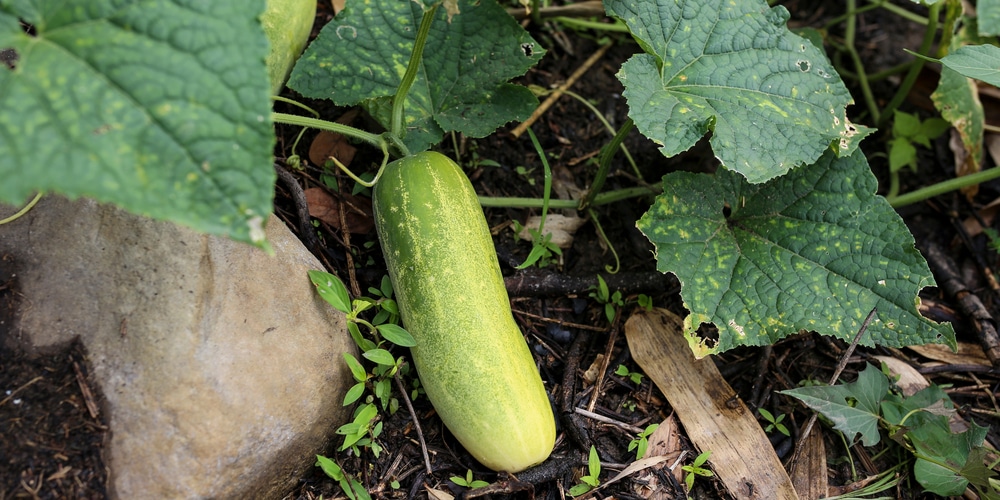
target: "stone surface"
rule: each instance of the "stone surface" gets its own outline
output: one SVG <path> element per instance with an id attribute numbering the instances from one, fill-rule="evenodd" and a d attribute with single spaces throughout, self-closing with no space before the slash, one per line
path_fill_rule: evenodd
<path id="1" fill-rule="evenodd" d="M 93 381 L 100 388 L 112 431 L 106 459 L 110 468 L 110 493 L 116 498 L 278 498 L 291 489 L 327 443 L 334 429 L 350 417 L 340 403 L 352 380 L 341 353 L 354 348 L 341 315 L 319 299 L 305 271 L 322 267 L 276 217 L 268 221 L 267 236 L 277 254 L 273 257 L 247 245 L 136 216 L 87 200 L 71 201 L 48 195 L 26 216 L 0 228 L 0 281 L 12 274 L 20 300 L 13 319 L 0 324 L 0 338 L 30 352 L 42 352 L 80 336 L 88 353 Z M 0 207 L 0 219 L 14 210 Z"/>

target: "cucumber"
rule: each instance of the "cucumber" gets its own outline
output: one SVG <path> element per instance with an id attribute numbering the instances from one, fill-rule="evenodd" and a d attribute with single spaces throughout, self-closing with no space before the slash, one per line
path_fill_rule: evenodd
<path id="1" fill-rule="evenodd" d="M 376 227 L 404 325 L 417 342 L 411 353 L 420 381 L 441 419 L 458 441 L 483 465 L 497 471 L 517 472 L 546 460 L 554 447 L 555 423 L 549 400 L 529 349 L 514 319 L 487 223 L 470 181 L 454 161 L 436 152 L 423 152 L 387 164 L 372 193 Z"/>
<path id="2" fill-rule="evenodd" d="M 270 50 L 266 59 L 271 85 L 272 95 L 278 95 L 294 65 L 307 43 L 314 21 L 317 5 L 315 0 L 267 0 L 266 8 L 260 19 L 266 35 L 270 43 Z"/>

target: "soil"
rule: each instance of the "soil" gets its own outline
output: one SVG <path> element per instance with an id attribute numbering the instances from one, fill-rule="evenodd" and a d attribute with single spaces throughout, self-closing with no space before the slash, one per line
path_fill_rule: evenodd
<path id="1" fill-rule="evenodd" d="M 36 359 L 0 350 L 0 498 L 105 498 L 107 475 L 102 459 L 107 428 L 102 416 L 88 411 L 88 399 L 100 398 L 86 384 L 86 354 L 76 344 L 65 351 Z M 638 384 L 612 372 L 619 365 L 641 372 L 631 359 L 619 323 L 609 326 L 602 306 L 588 296 L 595 277 L 617 261 L 593 223 L 587 223 L 558 262 L 540 272 L 563 286 L 543 295 L 512 287 L 512 307 L 538 362 L 547 387 L 563 389 L 568 366 L 579 366 L 568 379 L 575 386 L 574 401 L 589 400 L 595 389 L 581 378 L 599 353 L 613 353 L 596 405 L 597 414 L 638 427 L 663 421 L 672 411 L 663 394 L 646 377 Z M 579 438 L 562 419 L 554 457 L 537 469 L 512 477 L 489 472 L 472 459 L 443 427 L 426 398 L 417 397 L 414 406 L 427 446 L 433 473 L 427 474 L 411 416 L 405 407 L 384 418 L 378 457 L 366 448 L 360 456 L 332 448 L 326 454 L 366 485 L 373 498 L 427 498 L 427 486 L 459 495 L 465 490 L 448 479 L 472 471 L 475 477 L 499 485 L 490 498 L 562 499 L 585 471 L 586 444 L 593 443 L 603 460 L 625 465 L 635 459 L 628 447 L 634 435 L 596 421 L 583 422 L 590 438 Z M 765 407 L 786 415 L 792 438 L 775 435 L 775 450 L 786 461 L 809 413 L 773 391 L 794 387 L 798 380 L 828 380 L 846 347 L 842 342 L 808 333 L 787 339 L 768 349 L 736 349 L 714 358 L 729 383 L 751 408 Z M 977 273 L 980 263 L 996 269 L 998 257 L 981 234 L 963 240 L 957 223 L 998 197 L 998 186 L 987 182 L 971 202 L 954 193 L 900 211 L 922 248 L 934 242 L 961 267 L 971 289 L 995 316 L 998 296 Z M 494 196 L 541 197 L 543 180 L 537 154 L 526 136 L 514 139 L 510 126 L 484 139 L 446 138 L 439 150 L 462 161 L 479 193 Z M 650 199 L 632 199 L 593 209 L 620 262 L 621 276 L 615 286 L 633 300 L 637 293 L 648 294 L 656 305 L 683 313 L 676 282 L 656 271 L 651 246 L 633 224 L 649 206 Z M 593 157 L 611 137 L 587 106 L 565 95 L 532 127 L 559 176 L 584 188 L 594 175 Z M 317 257 L 332 271 L 363 290 L 377 285 L 386 272 L 374 232 L 352 233 L 322 221 Z M 597 42 L 586 33 L 558 32 L 552 24 L 528 29 L 549 52 L 519 83 L 550 88 L 561 83 L 597 49 Z M 926 375 L 935 384 L 946 385 L 963 418 L 987 426 L 997 423 L 997 374 L 959 365 Z M 627 109 L 615 72 L 638 47 L 626 36 L 612 36 L 616 43 L 571 90 L 589 100 L 613 126 L 625 122 Z M 654 183 L 665 173 L 678 170 L 710 171 L 717 166 L 706 140 L 675 158 L 664 158 L 653 143 L 633 132 L 625 142 L 644 179 Z M 865 15 L 858 32 L 860 53 L 872 73 L 901 61 L 883 47 L 887 38 L 914 49 L 919 43 L 899 20 L 877 10 Z M 529 282 L 539 281 L 539 271 L 519 272 L 512 268 L 525 259 L 531 245 L 513 238 L 509 221 L 524 221 L 534 210 L 487 209 L 505 275 Z M 846 485 L 894 466 L 894 457 L 867 456 L 864 449 L 854 447 L 856 463 L 832 460 L 829 472 L 831 485 Z M 904 191 L 947 178 L 952 160 L 946 137 L 921 153 L 919 173 L 904 177 Z M 961 341 L 977 343 L 973 326 L 948 295 L 930 288 L 923 297 L 929 314 L 954 321 Z M 782 2 L 792 14 L 791 26 L 816 26 L 838 14 L 839 4 L 794 1 Z M 315 467 L 286 498 L 312 499 L 344 496 L 338 484 Z M 887 355 L 915 364 L 921 359 L 910 351 L 862 348 L 857 351 L 842 378 L 851 380 L 873 355 Z M 276 212 L 299 234 L 300 223 L 290 191 L 280 180 L 276 189 Z M 619 155 L 604 190 L 636 186 L 640 182 Z M 691 498 L 730 498 L 719 481 L 699 477 Z M 289 158 L 299 129 L 278 126 L 277 158 Z M 306 161 L 305 170 L 293 175 L 303 187 L 324 186 L 320 179 L 329 172 Z M 600 492 L 598 498 L 643 498 L 627 479 Z M 931 498 L 908 476 L 888 495 L 900 498 Z M 351 164 L 357 172 L 378 161 L 376 152 L 360 147 Z M 684 498 L 683 488 L 672 475 L 661 477 L 670 498 Z M 346 112 L 327 103 L 306 101 L 330 120 Z M 885 150 L 884 137 L 874 135 L 863 144 L 870 154 Z M 873 171 L 884 182 L 887 168 L 880 156 L 869 154 Z M 894 89 L 892 79 L 874 87 L 887 101 Z M 866 123 L 862 105 L 848 109 L 853 122 Z M 830 439 L 831 460 L 845 455 L 839 442 Z M 0 306 L 12 299 L 9 287 L 0 282 Z M 538 318 L 551 318 L 592 328 L 565 327 Z M 903 108 L 920 113 L 918 99 Z M 353 185 L 348 178 L 334 176 L 343 187 Z M 300 144 L 309 144 L 316 134 L 309 132 Z M 833 26 L 830 31 L 835 38 L 843 26 Z M 987 440 L 1000 444 L 992 429 Z M 331 14 L 321 9 L 321 25 Z"/>

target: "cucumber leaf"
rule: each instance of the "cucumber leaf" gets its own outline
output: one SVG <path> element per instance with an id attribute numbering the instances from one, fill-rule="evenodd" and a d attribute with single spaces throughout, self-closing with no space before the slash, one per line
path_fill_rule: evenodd
<path id="1" fill-rule="evenodd" d="M 440 141 L 447 131 L 459 131 L 471 137 L 484 137 L 509 121 L 526 119 L 537 105 L 537 99 L 527 88 L 508 83 L 510 79 L 521 75 L 540 60 L 545 51 L 493 0 L 461 0 L 456 3 L 460 13 L 454 15 L 439 8 L 426 43 L 421 69 L 406 98 L 404 142 L 412 152 L 419 152 Z M 292 73 L 288 86 L 307 97 L 328 98 L 338 105 L 362 104 L 387 129 L 391 121 L 391 100 L 406 70 L 424 5 L 410 1 L 386 0 L 357 1 L 351 0 L 336 18 L 326 25 L 300 59 Z"/>
<path id="2" fill-rule="evenodd" d="M 841 159 L 828 151 L 816 164 L 796 170 L 765 184 L 750 184 L 741 176 L 722 168 L 713 175 L 676 172 L 663 177 L 664 191 L 636 225 L 655 244 L 658 270 L 676 274 L 682 286 L 681 296 L 690 313 L 684 322 L 684 334 L 698 357 L 745 345 L 767 345 L 801 331 L 813 331 L 851 341 L 873 307 L 879 310 L 860 342 L 864 345 L 900 346 L 935 342 L 956 346 L 955 334 L 950 324 L 937 324 L 922 317 L 917 309 L 919 290 L 936 283 L 902 220 L 884 199 L 875 195 L 877 182 L 861 152 Z M 700 338 L 697 331 L 702 323 L 713 323 L 718 329 L 717 341 Z"/>
<path id="3" fill-rule="evenodd" d="M 880 404 L 888 394 L 889 382 L 886 376 L 877 368 L 868 363 L 855 382 L 831 386 L 815 386 L 796 388 L 779 392 L 796 398 L 831 421 L 836 429 L 844 433 L 849 442 L 853 442 L 856 435 L 860 434 L 864 446 L 872 446 L 879 443 L 881 437 L 878 429 Z"/>
<path id="4" fill-rule="evenodd" d="M 862 138 L 872 131 L 849 123 L 844 109 L 854 101 L 825 55 L 810 42 L 790 32 L 785 25 L 789 15 L 784 6 L 769 8 L 764 0 L 679 0 L 675 2 L 636 2 L 624 0 L 604 0 L 607 13 L 624 21 L 644 52 L 625 61 L 617 77 L 623 83 L 631 117 L 641 133 L 661 145 L 661 153 L 670 157 L 691 147 L 710 130 L 713 151 L 726 167 L 738 172 L 756 184 L 779 176 L 799 165 L 813 163 L 831 144 L 843 157 L 852 153 Z"/>
<path id="5" fill-rule="evenodd" d="M 184 224 L 198 230 L 264 245 L 263 223 L 270 212 L 275 174 L 271 164 L 274 139 L 270 119 L 269 79 L 264 61 L 269 48 L 258 18 L 265 8 L 265 0 L 185 1 L 95 0 L 84 2 L 0 0 L 0 50 L 13 49 L 12 65 L 0 64 L 0 202 L 20 204 L 34 191 L 55 192 L 74 198 L 84 196 L 118 205 L 132 212 Z M 21 29 L 20 20 L 33 26 L 30 34 Z"/>

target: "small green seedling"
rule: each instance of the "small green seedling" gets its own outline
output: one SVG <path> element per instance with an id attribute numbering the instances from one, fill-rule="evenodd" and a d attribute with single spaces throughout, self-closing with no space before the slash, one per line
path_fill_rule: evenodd
<path id="1" fill-rule="evenodd" d="M 894 121 L 892 131 L 893 139 L 889 141 L 889 163 L 891 172 L 897 172 L 905 166 L 909 166 L 913 172 L 917 172 L 917 152 L 914 142 L 926 148 L 931 148 L 930 141 L 937 138 L 952 125 L 942 118 L 931 118 L 922 121 L 915 115 L 896 110 L 894 116 Z"/>
<path id="2" fill-rule="evenodd" d="M 523 269 L 535 265 L 540 268 L 544 268 L 556 261 L 562 256 L 562 250 L 559 246 L 552 242 L 552 233 L 547 233 L 543 234 L 539 229 L 532 228 L 528 230 L 531 237 L 532 245 L 532 249 L 524 262 L 516 267 L 516 269 Z M 513 229 L 515 234 L 519 234 L 525 227 L 517 221 L 513 221 Z"/>
<path id="3" fill-rule="evenodd" d="M 600 485 L 599 477 L 601 468 L 599 457 L 594 446 L 591 446 L 588 459 L 588 470 L 589 474 L 580 478 L 581 483 L 572 487 L 569 492 L 570 496 L 576 497 L 584 494 L 596 488 Z"/>
<path id="4" fill-rule="evenodd" d="M 316 465 L 320 467 L 328 477 L 337 481 L 345 494 L 352 500 L 371 500 L 370 496 L 363 485 L 354 477 L 346 473 L 333 460 L 320 455 L 316 455 L 317 460 Z"/>
<path id="5" fill-rule="evenodd" d="M 637 372 L 632 372 L 624 365 L 619 364 L 615 372 L 615 374 L 620 376 L 629 378 L 634 384 L 640 385 L 644 377 L 643 373 Z"/>
<path id="6" fill-rule="evenodd" d="M 706 451 L 696 457 L 692 464 L 688 465 L 682 466 L 682 470 L 688 473 L 685 476 L 684 481 L 688 491 L 690 491 L 693 487 L 696 476 L 709 477 L 713 477 L 714 473 L 706 468 L 702 467 L 707 461 L 712 451 Z"/>
<path id="7" fill-rule="evenodd" d="M 645 310 L 647 311 L 651 311 L 653 307 L 652 299 L 650 296 L 643 294 L 638 294 L 637 299 L 637 304 Z"/>
<path id="8" fill-rule="evenodd" d="M 642 432 L 638 434 L 637 438 L 631 441 L 628 447 L 628 451 L 636 450 L 636 459 L 639 460 L 644 456 L 648 447 L 648 438 L 659 426 L 659 424 L 651 424 L 645 428 Z"/>
<path id="9" fill-rule="evenodd" d="M 527 181 L 529 185 L 534 186 L 536 181 L 532 176 L 531 178 L 531 173 L 536 169 L 532 168 L 527 168 L 523 166 L 515 166 L 515 172 L 522 177 Z"/>
<path id="10" fill-rule="evenodd" d="M 624 302 L 621 291 L 617 291 L 611 293 L 605 280 L 598 274 L 598 283 L 597 287 L 591 287 L 593 291 L 588 295 L 604 305 L 605 314 L 609 322 L 613 323 L 616 315 L 616 307 L 624 307 Z"/>
<path id="11" fill-rule="evenodd" d="M 361 400 L 367 389 L 372 392 L 355 411 L 353 421 L 338 428 L 336 433 L 346 436 L 340 450 L 350 449 L 359 455 L 359 447 L 370 448 L 377 459 L 382 449 L 377 441 L 382 429 L 382 423 L 378 417 L 379 407 L 393 415 L 398 409 L 399 402 L 392 394 L 392 383 L 395 376 L 408 374 L 408 366 L 401 357 L 397 358 L 388 349 L 390 343 L 407 348 L 416 345 L 413 337 L 398 324 L 400 320 L 398 306 L 392 297 L 393 293 L 391 282 L 388 277 L 383 277 L 378 288 L 371 287 L 368 291 L 375 297 L 362 297 L 351 301 L 346 287 L 341 280 L 332 274 L 321 271 L 309 271 L 309 275 L 320 296 L 333 307 L 345 313 L 349 332 L 362 353 L 362 358 L 375 365 L 368 370 L 358 358 L 349 353 L 342 354 L 356 383 L 345 394 L 343 406 L 351 405 Z M 370 322 L 360 316 L 375 313 Z M 368 335 L 362 334 L 361 325 L 366 328 Z M 414 395 L 418 393 L 419 385 L 414 385 Z"/>
<path id="12" fill-rule="evenodd" d="M 480 480 L 474 480 L 471 469 L 467 469 L 466 477 L 453 476 L 449 479 L 457 485 L 473 489 L 488 486 L 488 482 Z"/>
<path id="13" fill-rule="evenodd" d="M 787 415 L 781 413 L 777 418 L 769 411 L 763 408 L 759 408 L 758 410 L 761 416 L 769 423 L 764 429 L 766 433 L 770 433 L 772 430 L 776 430 L 786 436 L 790 436 L 790 432 L 786 426 L 781 423 Z"/>

